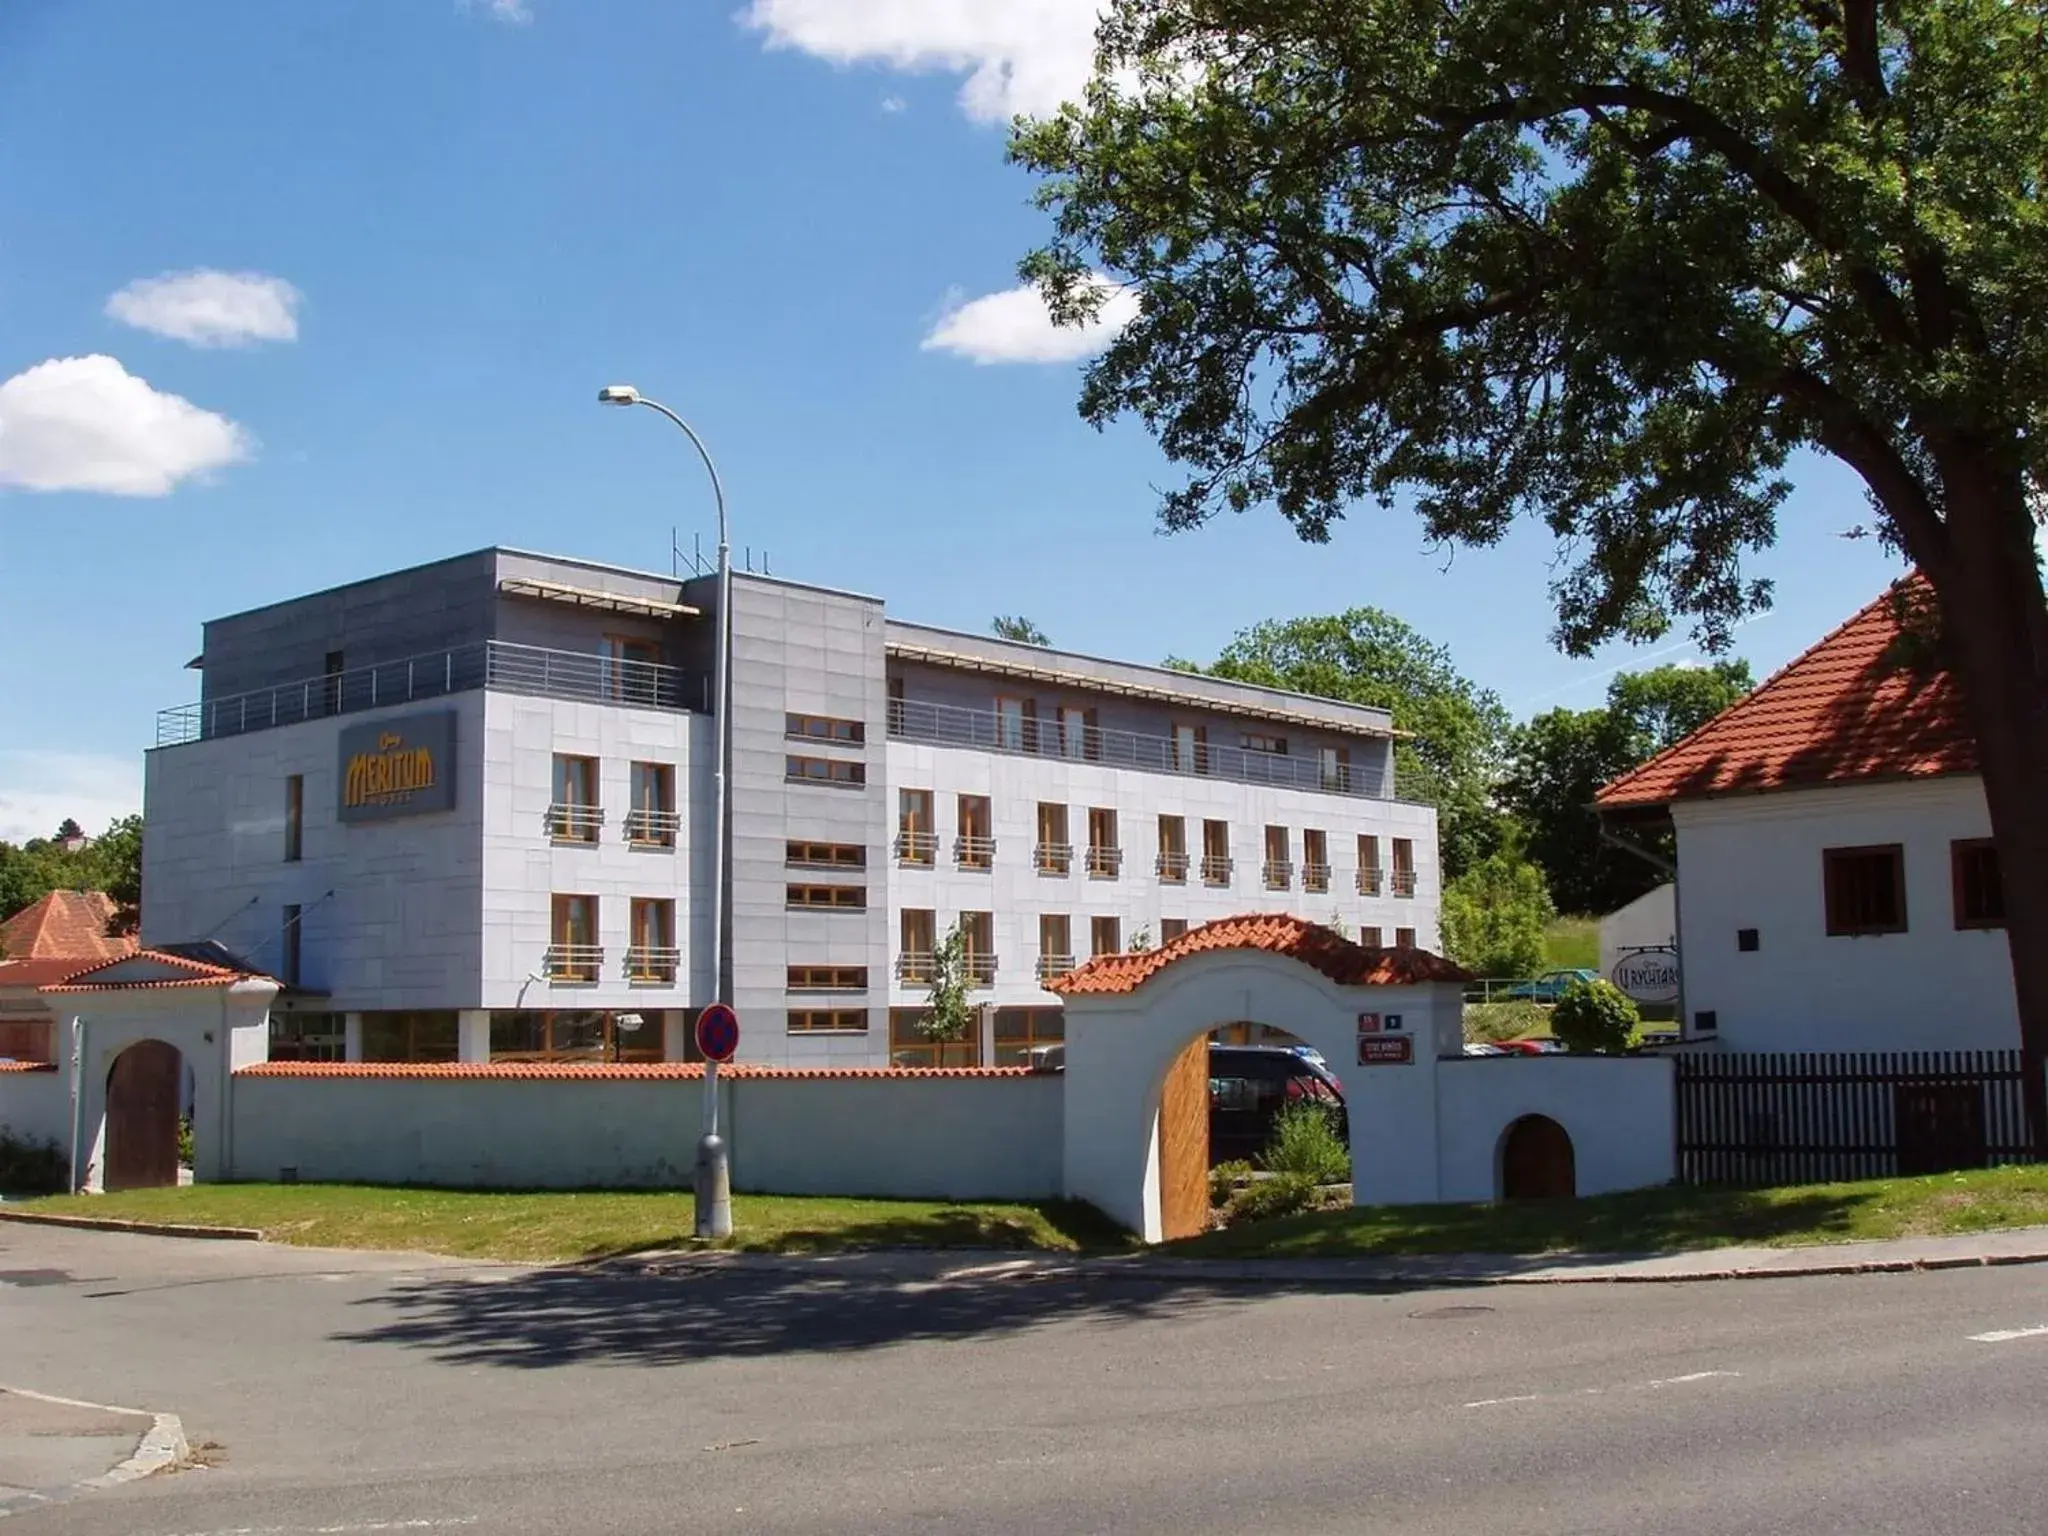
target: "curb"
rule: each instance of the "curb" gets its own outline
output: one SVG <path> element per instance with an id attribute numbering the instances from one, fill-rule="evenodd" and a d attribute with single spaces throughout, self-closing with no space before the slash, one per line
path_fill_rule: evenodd
<path id="1" fill-rule="evenodd" d="M 153 1421 L 130 1456 L 99 1476 L 52 1489 L 28 1492 L 0 1503 L 0 1519 L 65 1502 L 85 1492 L 115 1487 L 173 1468 L 186 1460 L 191 1451 L 179 1415 L 89 1402 L 15 1387 L 0 1386 L 0 1392 L 52 1404 L 149 1419 Z"/>
<path id="2" fill-rule="evenodd" d="M 10 1210 L 0 1205 L 0 1221 L 88 1230 L 194 1239 L 236 1241 L 261 1241 L 264 1235 L 259 1229 L 170 1223 L 155 1223 L 121 1219 Z"/>

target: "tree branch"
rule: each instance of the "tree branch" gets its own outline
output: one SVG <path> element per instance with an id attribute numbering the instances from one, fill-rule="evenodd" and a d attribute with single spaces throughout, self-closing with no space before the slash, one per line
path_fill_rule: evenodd
<path id="1" fill-rule="evenodd" d="M 1899 454 L 1887 435 L 1834 386 L 1801 365 L 1786 368 L 1773 382 L 1781 398 L 1805 411 L 1812 419 L 1819 444 L 1856 471 L 1894 523 L 1909 556 L 1937 581 L 1948 562 L 1949 535 L 1929 492 L 1909 463 Z"/>

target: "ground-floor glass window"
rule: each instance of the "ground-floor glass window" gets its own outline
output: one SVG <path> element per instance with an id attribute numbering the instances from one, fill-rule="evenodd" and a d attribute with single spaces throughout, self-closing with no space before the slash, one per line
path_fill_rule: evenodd
<path id="1" fill-rule="evenodd" d="M 580 1062 L 595 1063 L 663 1061 L 663 1016 L 658 1010 L 641 1013 L 589 1010 L 496 1011 L 491 1015 L 490 1052 L 492 1061 Z"/>
<path id="2" fill-rule="evenodd" d="M 1040 1047 L 1063 1043 L 1064 1037 L 1064 1009 L 1054 1007 L 1003 1007 L 996 1010 L 993 1030 L 994 1066 L 1032 1065 L 1032 1052 Z"/>
<path id="3" fill-rule="evenodd" d="M 362 1015 L 362 1059 L 367 1062 L 414 1063 L 451 1062 L 459 1058 L 459 1018 L 455 1011 L 370 1012 Z"/>
<path id="4" fill-rule="evenodd" d="M 936 1041 L 925 1036 L 917 1027 L 928 1011 L 920 1007 L 890 1009 L 890 1065 L 897 1067 L 977 1067 L 981 1065 L 978 1016 L 971 1018 L 965 1037 L 956 1041 Z"/>
<path id="5" fill-rule="evenodd" d="M 345 1015 L 325 1012 L 274 1012 L 269 1019 L 269 1059 L 273 1061 L 338 1062 L 345 1060 Z"/>

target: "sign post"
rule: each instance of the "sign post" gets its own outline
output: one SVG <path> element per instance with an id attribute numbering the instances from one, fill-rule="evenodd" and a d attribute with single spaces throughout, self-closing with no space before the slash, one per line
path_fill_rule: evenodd
<path id="1" fill-rule="evenodd" d="M 700 1012 L 695 1027 L 696 1043 L 705 1059 L 703 1129 L 697 1149 L 695 1172 L 695 1235 L 700 1238 L 726 1238 L 732 1234 L 729 1150 L 718 1134 L 718 1066 L 733 1060 L 739 1041 L 738 1019 L 731 1006 L 715 1002 Z"/>

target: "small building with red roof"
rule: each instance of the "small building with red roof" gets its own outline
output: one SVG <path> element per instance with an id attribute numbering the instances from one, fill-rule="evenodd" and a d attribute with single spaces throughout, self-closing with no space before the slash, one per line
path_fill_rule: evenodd
<path id="1" fill-rule="evenodd" d="M 1610 829 L 1671 826 L 1677 845 L 1677 912 L 1685 1034 L 1735 1050 L 1872 1052 L 2013 1049 L 2020 1044 L 1997 865 L 1972 729 L 1957 679 L 1927 658 L 1913 618 L 1929 596 L 1923 581 L 1911 576 L 1877 598 L 1728 710 L 1602 791 L 1596 803 Z"/>
<path id="2" fill-rule="evenodd" d="M 40 989 L 95 965 L 127 955 L 136 947 L 134 938 L 112 933 L 118 905 L 105 892 L 57 889 L 0 923 L 0 1061 L 46 1063 L 55 1061 L 54 1017 Z"/>

